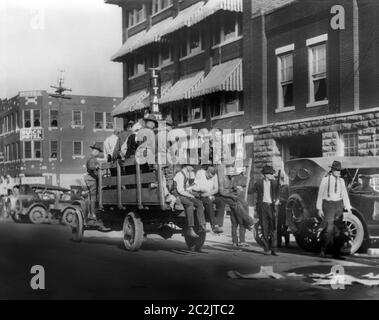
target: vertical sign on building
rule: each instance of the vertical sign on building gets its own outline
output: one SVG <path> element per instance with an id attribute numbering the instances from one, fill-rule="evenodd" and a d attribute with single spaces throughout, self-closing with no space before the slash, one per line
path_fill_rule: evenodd
<path id="1" fill-rule="evenodd" d="M 160 91 L 161 86 L 160 83 L 160 73 L 159 69 L 150 69 L 150 98 L 150 104 L 152 113 L 159 117 L 160 115 L 159 105 Z"/>

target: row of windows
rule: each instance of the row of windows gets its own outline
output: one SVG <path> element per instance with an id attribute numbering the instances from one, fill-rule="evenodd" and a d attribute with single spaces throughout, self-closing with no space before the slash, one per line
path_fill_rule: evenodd
<path id="1" fill-rule="evenodd" d="M 184 123 L 206 119 L 209 115 L 212 118 L 229 114 L 243 111 L 243 94 L 239 92 L 225 92 L 221 95 L 216 94 L 214 95 L 210 95 L 205 99 L 201 99 L 185 100 L 184 102 L 176 103 L 169 107 L 163 107 L 162 112 L 163 116 L 171 115 L 174 122 L 179 123 Z"/>
<path id="2" fill-rule="evenodd" d="M 318 103 L 327 102 L 328 98 L 327 85 L 327 35 L 324 35 L 307 41 L 308 49 L 309 101 L 308 105 L 311 106 Z M 292 107 L 294 107 L 294 53 L 295 49 L 294 45 L 290 45 L 276 50 L 278 71 L 278 110 Z"/>
<path id="3" fill-rule="evenodd" d="M 6 133 L 14 130 L 19 128 L 19 113 L 17 112 L 15 112 L 11 114 L 6 116 L 2 119 L 0 119 L 0 133 Z"/>
<path id="4" fill-rule="evenodd" d="M 173 61 L 173 56 L 172 52 L 173 48 L 171 44 L 161 42 L 159 48 L 150 50 L 148 55 L 144 55 L 140 53 L 135 53 L 128 61 L 129 71 L 128 76 L 131 77 L 144 74 L 148 68 L 154 68 L 161 67 Z M 212 45 L 218 45 L 231 40 L 236 39 L 242 35 L 242 19 L 241 15 L 233 14 L 215 18 L 221 21 L 216 23 L 217 27 L 213 28 L 212 37 Z M 177 42 L 179 46 L 180 54 L 180 59 L 202 52 L 204 46 L 202 33 L 200 29 L 196 27 L 191 28 L 186 28 L 181 31 L 180 38 L 181 40 Z"/>
<path id="5" fill-rule="evenodd" d="M 134 26 L 146 20 L 146 4 L 140 4 L 133 9 L 129 11 L 128 12 L 128 26 L 129 28 Z M 152 3 L 152 13 L 155 14 L 169 7 L 173 4 L 173 0 L 153 0 Z"/>
<path id="6" fill-rule="evenodd" d="M 42 141 L 24 141 L 22 144 L 20 142 L 13 143 L 6 146 L 4 152 L 4 160 L 7 161 L 19 160 L 21 153 L 21 144 L 23 147 L 24 159 L 43 159 L 42 148 Z M 72 141 L 72 157 L 83 157 L 83 141 Z M 49 143 L 49 159 L 58 159 L 58 141 L 52 139 Z"/>
<path id="7" fill-rule="evenodd" d="M 111 115 L 111 113 L 103 112 L 94 112 L 94 128 L 98 130 L 110 130 L 114 129 L 114 120 Z M 41 125 L 41 111 L 38 109 L 33 109 L 31 110 L 23 110 L 23 128 L 40 127 Z M 0 125 L 1 133 L 5 133 L 19 128 L 18 119 L 18 112 L 16 112 L 5 117 L 5 118 L 0 120 Z M 49 127 L 54 128 L 58 128 L 59 123 L 58 110 L 52 109 L 49 112 Z M 82 111 L 76 110 L 72 110 L 72 126 L 83 126 L 83 120 Z"/>

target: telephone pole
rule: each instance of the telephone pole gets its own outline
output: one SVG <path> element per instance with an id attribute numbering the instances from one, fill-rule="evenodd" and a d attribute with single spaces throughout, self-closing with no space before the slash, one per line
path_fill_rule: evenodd
<path id="1" fill-rule="evenodd" d="M 64 78 L 63 76 L 64 70 L 59 70 L 60 74 L 58 78 L 57 85 L 55 86 L 51 85 L 50 87 L 55 89 L 55 93 L 49 94 L 50 97 L 58 99 L 58 113 L 57 117 L 58 127 L 57 145 L 58 149 L 57 156 L 56 177 L 56 183 L 59 187 L 61 185 L 60 176 L 61 172 L 62 152 L 62 142 L 61 140 L 63 127 L 60 121 L 64 119 L 61 117 L 62 103 L 62 99 L 72 99 L 63 92 L 67 91 L 71 92 L 72 90 L 63 86 L 64 82 Z"/>

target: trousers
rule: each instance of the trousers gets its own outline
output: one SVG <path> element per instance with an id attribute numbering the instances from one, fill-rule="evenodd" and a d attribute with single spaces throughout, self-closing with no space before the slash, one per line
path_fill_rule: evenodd
<path id="1" fill-rule="evenodd" d="M 206 223 L 204 213 L 204 207 L 202 201 L 198 199 L 183 196 L 179 196 L 179 198 L 185 210 L 185 212 L 187 220 L 187 226 L 190 227 L 194 227 L 195 225 L 195 211 L 196 213 L 197 221 L 199 225 L 205 227 Z"/>
<path id="2" fill-rule="evenodd" d="M 340 230 L 335 226 L 335 221 L 342 219 L 344 206 L 342 200 L 338 201 L 331 201 L 323 200 L 322 209 L 323 209 L 324 217 L 320 227 L 323 230 L 321 238 L 321 245 L 323 250 L 325 250 L 329 247 L 331 247 L 334 253 L 338 254 L 341 248 L 337 247 L 338 243 L 333 240 L 339 236 Z"/>
<path id="3" fill-rule="evenodd" d="M 276 222 L 275 212 L 273 206 L 270 204 L 264 202 L 258 206 L 258 211 L 259 221 L 261 225 L 262 229 L 262 240 L 264 245 L 264 249 L 266 252 L 272 250 L 276 248 L 277 241 Z"/>
<path id="4" fill-rule="evenodd" d="M 202 201 L 204 208 L 205 212 L 205 216 L 209 219 L 210 224 L 213 230 L 216 224 L 215 212 L 214 207 L 213 208 L 214 203 L 212 200 L 207 197 L 201 197 L 200 200 Z"/>

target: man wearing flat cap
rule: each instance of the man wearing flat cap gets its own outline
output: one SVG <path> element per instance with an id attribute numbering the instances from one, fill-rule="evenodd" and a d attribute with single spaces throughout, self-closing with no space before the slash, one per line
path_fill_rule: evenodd
<path id="1" fill-rule="evenodd" d="M 96 204 L 98 193 L 99 181 L 99 177 L 98 179 L 100 165 L 97 158 L 98 158 L 99 154 L 103 152 L 101 145 L 98 142 L 93 145 L 89 147 L 92 149 L 91 156 L 87 159 L 86 165 L 87 173 L 84 178 L 86 184 L 89 192 L 90 208 L 90 213 L 95 220 L 92 224 L 100 229 L 105 231 L 108 230 L 104 226 L 100 219 L 96 219 Z"/>
<path id="2" fill-rule="evenodd" d="M 341 257 L 339 244 L 335 240 L 339 234 L 340 230 L 335 227 L 335 221 L 341 221 L 342 223 L 344 208 L 351 215 L 351 206 L 344 179 L 341 178 L 342 164 L 338 161 L 334 161 L 330 167 L 330 172 L 322 179 L 318 194 L 316 206 L 320 216 L 323 220 L 319 230 L 323 231 L 322 240 L 321 256 L 325 257 L 326 249 L 330 246 L 332 249 L 334 258 L 342 260 L 345 258 Z"/>
<path id="3" fill-rule="evenodd" d="M 274 178 L 275 170 L 271 166 L 265 165 L 262 170 L 263 178 L 259 180 L 254 184 L 253 188 L 249 193 L 256 193 L 256 208 L 258 216 L 259 222 L 262 228 L 262 240 L 264 247 L 264 254 L 276 256 L 277 254 L 275 249 L 277 244 L 276 233 L 276 229 L 275 206 L 277 196 L 276 193 L 277 188 L 276 187 L 275 176 Z"/>

